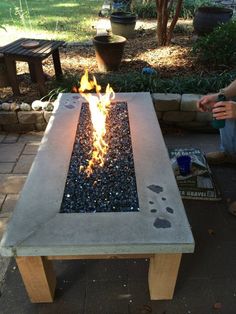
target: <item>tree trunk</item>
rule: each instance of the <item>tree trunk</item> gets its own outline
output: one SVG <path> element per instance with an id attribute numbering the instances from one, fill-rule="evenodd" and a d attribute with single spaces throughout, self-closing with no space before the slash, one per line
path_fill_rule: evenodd
<path id="1" fill-rule="evenodd" d="M 158 45 L 161 46 L 165 46 L 170 44 L 173 33 L 174 28 L 178 20 L 180 13 L 183 1 L 184 0 L 176 0 L 176 5 L 174 15 L 171 21 L 169 27 L 168 24 L 169 18 L 171 9 L 172 9 L 174 0 L 156 0 L 157 14 L 157 29 Z"/>

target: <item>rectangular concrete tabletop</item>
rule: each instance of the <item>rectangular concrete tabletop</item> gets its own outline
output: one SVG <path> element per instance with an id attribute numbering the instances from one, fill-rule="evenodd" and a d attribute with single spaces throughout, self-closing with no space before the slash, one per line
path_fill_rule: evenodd
<path id="1" fill-rule="evenodd" d="M 117 93 L 115 101 L 124 101 L 128 103 L 128 109 L 136 178 L 140 211 L 136 212 L 94 213 L 60 213 L 60 209 L 78 121 L 81 105 L 85 101 L 79 94 L 60 94 L 56 102 L 55 108 L 46 130 L 39 149 L 16 207 L 2 240 L 0 249 L 3 256 L 53 256 L 74 255 L 166 253 L 183 253 L 194 252 L 194 241 L 170 163 L 167 151 L 149 93 Z"/>

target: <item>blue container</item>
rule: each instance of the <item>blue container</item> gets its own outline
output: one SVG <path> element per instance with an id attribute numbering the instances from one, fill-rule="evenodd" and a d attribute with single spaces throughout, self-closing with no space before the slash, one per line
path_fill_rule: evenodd
<path id="1" fill-rule="evenodd" d="M 142 74 L 155 75 L 157 74 L 157 71 L 155 69 L 148 67 L 144 67 L 142 70 Z"/>
<path id="2" fill-rule="evenodd" d="M 191 157 L 187 155 L 183 155 L 176 158 L 179 169 L 180 175 L 184 176 L 188 176 L 186 175 L 190 174 L 191 170 Z"/>

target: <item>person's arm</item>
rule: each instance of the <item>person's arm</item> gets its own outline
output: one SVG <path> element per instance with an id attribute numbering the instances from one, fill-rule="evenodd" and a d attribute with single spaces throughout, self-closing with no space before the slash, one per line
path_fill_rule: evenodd
<path id="1" fill-rule="evenodd" d="M 222 94 L 225 95 L 226 98 L 229 99 L 233 97 L 236 97 L 236 80 L 234 80 L 231 84 L 224 88 L 225 89 L 220 90 L 218 94 Z"/>
<path id="2" fill-rule="evenodd" d="M 211 110 L 213 106 L 216 102 L 218 97 L 218 93 L 214 93 L 216 94 L 212 94 L 206 95 L 202 97 L 197 102 L 197 106 L 198 110 L 202 112 L 211 111 Z"/>
<path id="3" fill-rule="evenodd" d="M 236 119 L 236 102 L 230 101 L 221 101 L 214 104 L 212 112 L 213 113 L 213 117 L 218 120 L 227 119 Z"/>
<path id="4" fill-rule="evenodd" d="M 233 82 L 223 89 L 219 91 L 218 95 L 222 94 L 226 97 L 227 101 L 221 101 L 214 104 L 212 112 L 213 112 L 213 117 L 218 120 L 225 119 L 236 119 L 236 102 L 230 100 L 231 98 L 236 96 L 236 80 L 233 81 Z"/>
<path id="5" fill-rule="evenodd" d="M 233 98 L 231 97 L 236 97 L 236 80 L 233 81 L 233 82 L 223 89 L 222 89 L 217 93 L 203 96 L 197 103 L 198 110 L 203 112 L 205 111 L 209 111 L 210 107 L 218 107 L 222 107 L 222 102 L 218 103 L 217 101 L 218 95 L 222 94 L 228 99 Z M 235 103 L 233 102 L 228 102 L 227 109 L 227 118 L 235 119 Z M 216 119 L 224 119 L 222 115 L 218 116 L 219 110 L 220 112 L 222 108 L 216 108 L 219 109 L 214 112 L 217 114 Z M 216 106 L 215 105 L 216 101 L 217 102 Z"/>

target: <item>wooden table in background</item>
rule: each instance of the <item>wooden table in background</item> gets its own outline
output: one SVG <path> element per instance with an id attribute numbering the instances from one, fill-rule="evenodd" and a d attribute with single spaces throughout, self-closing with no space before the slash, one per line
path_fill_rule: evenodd
<path id="1" fill-rule="evenodd" d="M 59 78 L 62 74 L 62 72 L 59 54 L 59 47 L 65 43 L 62 41 L 49 40 L 37 39 L 21 38 L 1 48 L 1 53 L 3 53 L 10 83 L 13 91 L 14 95 L 20 95 L 19 83 L 17 79 L 16 61 L 20 61 L 27 62 L 29 66 L 29 69 L 32 81 L 37 83 L 39 88 L 40 95 L 43 96 L 46 94 L 45 81 L 45 76 L 43 71 L 42 62 L 44 59 L 52 55 L 56 78 Z M 21 45 L 30 41 L 36 41 L 40 44 L 34 48 L 25 48 Z"/>

